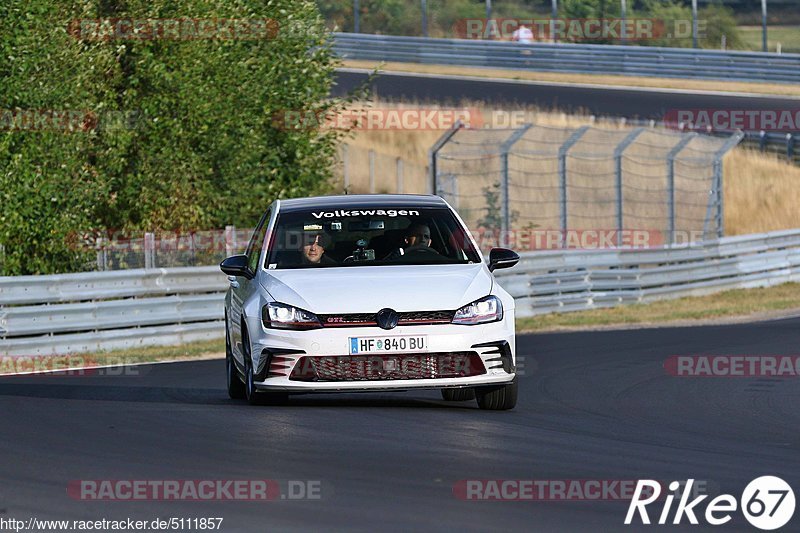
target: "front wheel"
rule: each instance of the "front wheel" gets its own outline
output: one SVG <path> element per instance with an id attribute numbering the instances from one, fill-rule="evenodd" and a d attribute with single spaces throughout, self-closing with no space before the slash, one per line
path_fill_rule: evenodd
<path id="1" fill-rule="evenodd" d="M 278 392 L 268 392 L 258 391 L 254 384 L 254 371 L 252 367 L 252 361 L 249 340 L 245 332 L 243 335 L 243 348 L 245 364 L 245 370 L 246 382 L 244 386 L 246 399 L 250 405 L 279 405 L 288 402 L 288 393 Z"/>
<path id="2" fill-rule="evenodd" d="M 459 389 L 442 389 L 441 392 L 443 400 L 448 401 L 465 401 L 472 400 L 476 398 L 475 391 L 473 388 L 463 388 Z"/>
<path id="3" fill-rule="evenodd" d="M 511 383 L 503 385 L 496 385 L 477 387 L 475 389 L 477 403 L 480 409 L 489 410 L 507 410 L 512 409 L 516 406 L 518 389 L 516 376 Z"/>
<path id="4" fill-rule="evenodd" d="M 226 331 L 226 341 L 225 345 L 226 353 L 226 368 L 227 388 L 230 399 L 241 399 L 245 398 L 245 385 L 241 380 L 233 358 L 232 350 L 230 344 L 230 338 L 228 330 L 227 319 L 225 325 Z"/>

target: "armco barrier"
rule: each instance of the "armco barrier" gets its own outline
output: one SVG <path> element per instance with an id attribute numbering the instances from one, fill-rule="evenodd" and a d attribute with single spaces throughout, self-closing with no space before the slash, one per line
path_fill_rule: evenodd
<path id="1" fill-rule="evenodd" d="M 388 61 L 561 72 L 745 81 L 792 83 L 800 82 L 800 54 L 787 54 L 637 46 L 542 43 L 524 44 L 503 41 L 448 39 L 344 33 L 333 33 L 333 48 L 336 54 L 345 59 Z"/>
<path id="2" fill-rule="evenodd" d="M 728 289 L 762 287 L 788 282 L 800 282 L 800 229 L 761 234 L 729 237 L 690 246 L 648 249 L 582 250 L 553 250 L 523 253 L 519 266 L 497 272 L 498 281 L 516 300 L 516 315 L 522 317 L 548 313 L 589 309 L 668 298 L 701 295 Z"/>
<path id="3" fill-rule="evenodd" d="M 217 266 L 166 269 L 132 270 L 41 276 L 0 277 L 0 356 L 66 354 L 149 345 L 167 345 L 223 336 L 223 298 L 228 282 Z M 753 235 L 728 237 L 691 246 L 647 249 L 583 250 L 552 250 L 523 253 L 519 266 L 495 272 L 499 282 L 516 299 L 516 315 L 522 317 L 547 313 L 589 309 L 668 298 L 705 294 L 733 288 L 763 287 L 792 281 L 800 283 L 800 233 L 800 229 Z"/>
<path id="4" fill-rule="evenodd" d="M 151 345 L 167 345 L 220 337 L 224 332 L 222 321 L 224 292 L 229 283 L 217 266 L 162 269 L 141 269 L 40 276 L 0 277 L 0 355 L 35 355 L 79 353 Z"/>

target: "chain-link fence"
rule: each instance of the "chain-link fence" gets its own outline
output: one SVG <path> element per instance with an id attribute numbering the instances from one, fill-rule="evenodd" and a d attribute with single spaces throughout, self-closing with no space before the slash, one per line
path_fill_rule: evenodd
<path id="1" fill-rule="evenodd" d="M 497 240 L 521 249 L 539 247 L 519 241 L 518 236 L 522 231 L 550 232 L 561 235 L 561 246 L 568 247 L 567 235 L 591 232 L 612 232 L 618 246 L 631 231 L 647 232 L 648 243 L 658 245 L 723 236 L 722 157 L 742 139 L 740 133 L 725 139 L 691 133 L 683 133 L 647 128 L 609 130 L 586 126 L 578 128 L 528 125 L 519 128 L 503 130 L 454 129 L 444 135 L 432 150 L 432 175 L 436 191 L 453 205 L 471 228 L 495 235 Z"/>
<path id="2" fill-rule="evenodd" d="M 375 150 L 347 144 L 343 144 L 339 147 L 334 173 L 337 181 L 336 192 L 340 193 L 345 191 L 349 194 L 376 193 L 417 193 L 426 191 L 430 181 L 427 167 L 397 156 L 383 153 Z"/>

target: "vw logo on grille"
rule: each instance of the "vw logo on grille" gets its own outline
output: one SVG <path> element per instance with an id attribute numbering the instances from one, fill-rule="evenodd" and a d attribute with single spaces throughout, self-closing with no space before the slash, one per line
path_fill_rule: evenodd
<path id="1" fill-rule="evenodd" d="M 376 320 L 379 327 L 386 330 L 392 329 L 396 327 L 399 320 L 399 316 L 397 312 L 390 308 L 386 308 L 379 311 L 376 315 Z"/>

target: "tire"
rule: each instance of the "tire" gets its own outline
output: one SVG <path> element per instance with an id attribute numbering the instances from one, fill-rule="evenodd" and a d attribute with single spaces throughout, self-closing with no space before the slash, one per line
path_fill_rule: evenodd
<path id="1" fill-rule="evenodd" d="M 498 385 L 478 387 L 475 388 L 477 404 L 480 409 L 489 410 L 509 410 L 515 407 L 517 401 L 518 389 L 516 376 L 511 383 L 504 385 Z"/>
<path id="2" fill-rule="evenodd" d="M 448 401 L 465 401 L 474 400 L 476 397 L 475 390 L 472 388 L 463 388 L 459 389 L 442 389 L 441 392 L 443 400 Z"/>
<path id="3" fill-rule="evenodd" d="M 234 362 L 232 351 L 230 344 L 230 340 L 226 318 L 225 324 L 226 332 L 226 341 L 225 345 L 226 351 L 226 369 L 227 389 L 230 398 L 239 400 L 245 398 L 245 385 L 242 381 Z"/>
<path id="4" fill-rule="evenodd" d="M 249 336 L 247 335 L 246 330 L 243 330 L 243 348 L 245 364 L 245 376 L 246 378 L 244 386 L 246 399 L 250 405 L 278 405 L 285 404 L 288 399 L 288 394 L 281 392 L 266 392 L 258 391 L 254 384 L 254 371 L 252 367 L 252 360 L 250 350 Z"/>

